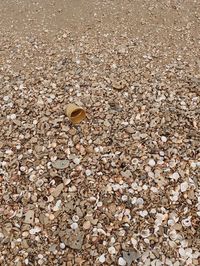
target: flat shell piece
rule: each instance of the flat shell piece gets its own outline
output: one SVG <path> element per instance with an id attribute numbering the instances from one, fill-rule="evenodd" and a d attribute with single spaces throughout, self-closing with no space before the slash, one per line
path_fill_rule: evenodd
<path id="1" fill-rule="evenodd" d="M 141 256 L 139 252 L 135 251 L 123 251 L 122 254 L 123 252 L 123 257 L 125 261 L 126 261 L 128 266 L 129 266 L 131 265 L 133 261 L 135 261 Z"/>
<path id="2" fill-rule="evenodd" d="M 52 166 L 55 168 L 60 170 L 63 169 L 67 168 L 69 165 L 69 161 L 67 160 L 57 160 L 53 162 L 52 161 Z"/>
<path id="3" fill-rule="evenodd" d="M 59 184 L 51 194 L 53 197 L 58 197 L 62 191 L 64 187 L 64 184 L 62 183 L 60 184 Z"/>
<path id="4" fill-rule="evenodd" d="M 25 221 L 24 222 L 28 224 L 33 224 L 34 222 L 34 211 L 32 210 L 30 210 L 26 212 L 25 217 Z"/>
<path id="5" fill-rule="evenodd" d="M 84 232 L 81 231 L 77 229 L 78 230 L 67 229 L 64 233 L 62 230 L 61 235 L 64 235 L 61 238 L 61 239 L 65 244 L 67 246 L 73 249 L 80 250 L 81 250 L 84 238 Z"/>

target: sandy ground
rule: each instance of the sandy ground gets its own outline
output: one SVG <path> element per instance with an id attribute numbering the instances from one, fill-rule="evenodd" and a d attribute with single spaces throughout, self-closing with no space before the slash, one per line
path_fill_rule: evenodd
<path id="1" fill-rule="evenodd" d="M 200 81 L 200 5 L 199 0 L 122 0 L 83 1 L 51 0 L 0 0 L 0 127 L 0 266 L 43 265 L 71 266 L 78 265 L 151 265 L 155 266 L 164 265 L 174 266 L 191 265 L 200 265 L 200 198 L 199 181 L 200 153 L 199 147 L 200 139 L 199 127 L 200 121 L 199 97 Z M 73 125 L 66 116 L 65 110 L 67 103 L 75 103 L 85 108 L 88 117 L 78 125 Z"/>

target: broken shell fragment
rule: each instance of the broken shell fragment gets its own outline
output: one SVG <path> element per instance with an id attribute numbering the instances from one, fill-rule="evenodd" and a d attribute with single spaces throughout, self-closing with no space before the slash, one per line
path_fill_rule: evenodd
<path id="1" fill-rule="evenodd" d="M 72 123 L 77 124 L 79 123 L 86 118 L 86 114 L 84 109 L 82 107 L 75 105 L 77 104 L 71 104 L 71 103 L 67 105 L 65 112 L 68 117 Z"/>

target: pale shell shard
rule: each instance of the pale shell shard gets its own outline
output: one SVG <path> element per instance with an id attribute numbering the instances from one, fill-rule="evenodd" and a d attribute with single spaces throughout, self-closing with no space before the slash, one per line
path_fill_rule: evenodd
<path id="1" fill-rule="evenodd" d="M 182 225 L 186 227 L 190 227 L 191 225 L 191 217 L 189 217 L 187 218 L 182 220 Z"/>
<path id="2" fill-rule="evenodd" d="M 67 168 L 69 165 L 69 161 L 67 160 L 57 160 L 53 162 L 52 161 L 52 166 L 57 169 L 60 170 Z"/>
<path id="3" fill-rule="evenodd" d="M 180 184 L 180 186 L 181 192 L 185 192 L 188 188 L 189 186 L 187 182 L 184 182 Z"/>
<path id="4" fill-rule="evenodd" d="M 103 255 L 100 255 L 98 259 L 100 263 L 104 263 L 106 260 L 105 254 L 101 254 Z"/>
<path id="5" fill-rule="evenodd" d="M 124 258 L 120 257 L 118 260 L 118 265 L 123 266 L 127 265 L 126 264 L 126 260 L 125 262 Z"/>
<path id="6" fill-rule="evenodd" d="M 151 234 L 149 229 L 145 229 L 141 231 L 140 235 L 144 238 L 146 238 L 150 236 Z"/>
<path id="7" fill-rule="evenodd" d="M 169 176 L 169 178 L 174 180 L 177 181 L 178 180 L 180 176 L 178 172 L 177 172 L 173 173 L 173 174 Z"/>

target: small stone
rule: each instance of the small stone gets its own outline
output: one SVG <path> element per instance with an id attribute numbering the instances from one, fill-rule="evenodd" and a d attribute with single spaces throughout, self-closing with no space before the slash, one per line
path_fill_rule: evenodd
<path id="1" fill-rule="evenodd" d="M 180 186 L 181 192 L 185 192 L 188 188 L 189 186 L 187 182 L 184 182 L 180 184 Z"/>
<path id="2" fill-rule="evenodd" d="M 95 147 L 94 150 L 96 153 L 100 152 L 100 151 L 99 147 Z"/>
<path id="3" fill-rule="evenodd" d="M 92 174 L 91 170 L 87 169 L 85 172 L 86 176 L 90 176 Z"/>
<path id="4" fill-rule="evenodd" d="M 78 223 L 74 222 L 75 223 L 72 223 L 70 227 L 74 230 L 76 230 L 78 227 Z"/>
<path id="5" fill-rule="evenodd" d="M 108 248 L 108 252 L 112 255 L 116 254 L 116 249 L 112 246 Z"/>
<path id="6" fill-rule="evenodd" d="M 154 167 L 156 163 L 155 163 L 154 159 L 150 159 L 148 163 L 150 167 Z"/>
<path id="7" fill-rule="evenodd" d="M 105 254 L 103 254 L 98 258 L 100 263 L 104 263 L 106 261 Z"/>
<path id="8" fill-rule="evenodd" d="M 141 211 L 139 212 L 140 216 L 144 217 L 148 215 L 148 213 L 145 209 L 144 211 Z"/>
<path id="9" fill-rule="evenodd" d="M 122 201 L 126 202 L 128 199 L 127 195 L 124 195 L 121 197 Z"/>
<path id="10" fill-rule="evenodd" d="M 111 126 L 110 125 L 109 121 L 107 120 L 104 121 L 104 126 L 107 127 Z"/>
<path id="11" fill-rule="evenodd" d="M 127 265 L 126 264 L 126 262 L 123 257 L 120 257 L 118 260 L 118 265 L 123 266 Z"/>
<path id="12" fill-rule="evenodd" d="M 27 211 L 27 213 L 25 215 L 25 221 L 24 222 L 28 224 L 33 224 L 34 222 L 34 211 L 32 210 L 31 210 Z"/>
<path id="13" fill-rule="evenodd" d="M 144 203 L 144 200 L 142 198 L 138 198 L 136 201 L 136 204 L 141 205 L 145 204 Z"/>
<path id="14" fill-rule="evenodd" d="M 39 265 L 41 265 L 45 262 L 41 259 L 39 259 L 38 262 Z"/>
<path id="15" fill-rule="evenodd" d="M 161 136 L 161 141 L 165 143 L 166 141 L 167 143 L 167 138 L 165 136 Z"/>
<path id="16" fill-rule="evenodd" d="M 176 182 L 178 180 L 180 176 L 178 172 L 173 173 L 171 176 L 170 174 L 170 178 L 175 180 Z"/>
<path id="17" fill-rule="evenodd" d="M 9 100 L 9 96 L 4 96 L 3 99 L 4 101 L 8 101 Z"/>
<path id="18" fill-rule="evenodd" d="M 65 249 L 65 247 L 66 247 L 64 243 L 60 243 L 60 247 L 61 249 Z"/>
<path id="19" fill-rule="evenodd" d="M 197 165 L 196 162 L 191 162 L 191 164 L 190 164 L 192 168 L 196 168 Z"/>
<path id="20" fill-rule="evenodd" d="M 16 119 L 16 114 L 11 114 L 10 117 L 11 121 L 12 120 Z"/>
<path id="21" fill-rule="evenodd" d="M 54 214 L 49 214 L 49 218 L 51 221 L 54 220 L 55 217 Z"/>
<path id="22" fill-rule="evenodd" d="M 91 225 L 90 221 L 85 221 L 83 224 L 83 229 L 86 230 L 90 229 Z"/>
<path id="23" fill-rule="evenodd" d="M 57 244 L 51 244 L 49 248 L 50 253 L 51 252 L 55 252 L 57 247 Z"/>

